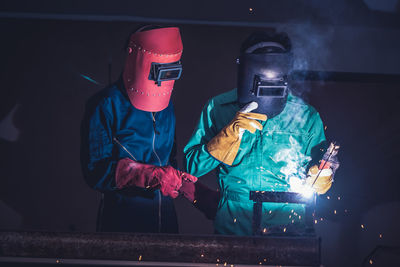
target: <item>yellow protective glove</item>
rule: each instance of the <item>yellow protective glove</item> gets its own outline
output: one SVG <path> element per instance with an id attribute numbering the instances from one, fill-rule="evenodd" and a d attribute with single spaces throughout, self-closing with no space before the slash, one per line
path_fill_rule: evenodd
<path id="1" fill-rule="evenodd" d="M 254 134 L 256 130 L 262 130 L 263 126 L 256 120 L 267 121 L 267 116 L 263 114 L 255 113 L 249 113 L 258 107 L 258 104 L 255 102 L 251 102 L 238 112 L 236 114 L 233 120 L 218 133 L 207 145 L 207 150 L 213 157 L 226 164 L 231 166 L 236 156 L 239 149 L 243 133 L 246 130 Z"/>
<path id="2" fill-rule="evenodd" d="M 333 181 L 332 177 L 333 173 L 332 169 L 328 168 L 324 169 L 319 169 L 317 165 L 313 165 L 309 170 L 306 180 L 306 184 L 313 188 L 316 193 L 321 194 L 325 194 L 331 187 Z M 318 175 L 318 180 L 317 178 Z"/>

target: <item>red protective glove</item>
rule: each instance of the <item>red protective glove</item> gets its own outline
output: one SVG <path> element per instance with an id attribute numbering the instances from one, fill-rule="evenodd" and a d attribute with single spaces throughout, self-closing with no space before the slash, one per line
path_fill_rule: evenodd
<path id="1" fill-rule="evenodd" d="M 211 220 L 214 220 L 217 210 L 220 197 L 220 193 L 219 192 L 208 187 L 204 185 L 199 182 L 194 183 L 187 181 L 183 181 L 182 186 L 179 191 L 186 199 L 193 203 L 194 206 L 204 213 L 207 218 Z"/>
<path id="2" fill-rule="evenodd" d="M 196 182 L 197 178 L 187 173 L 177 170 L 170 166 L 158 166 L 140 163 L 139 163 L 128 158 L 120 159 L 117 165 L 115 179 L 116 177 L 116 187 L 119 189 L 135 186 L 145 188 L 159 189 L 164 196 L 168 196 L 175 198 L 179 195 L 178 191 L 182 185 L 182 181 L 187 181 L 191 183 Z"/>

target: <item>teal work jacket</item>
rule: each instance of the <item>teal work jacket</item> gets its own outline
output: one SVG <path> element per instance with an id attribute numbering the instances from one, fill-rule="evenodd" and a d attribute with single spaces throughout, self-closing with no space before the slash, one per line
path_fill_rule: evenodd
<path id="1" fill-rule="evenodd" d="M 289 178 L 295 176 L 301 178 L 305 176 L 311 157 L 325 140 L 323 124 L 317 111 L 312 107 L 299 98 L 289 94 L 285 108 L 280 114 L 262 123 L 264 129 L 253 134 L 247 131 L 243 135 L 240 147 L 232 166 L 227 165 L 212 157 L 206 149 L 207 143 L 225 127 L 234 117 L 236 113 L 240 108 L 237 102 L 237 91 L 235 89 L 212 98 L 202 110 L 199 122 L 191 138 L 184 149 L 187 171 L 198 178 L 216 168 L 221 192 L 221 196 L 214 224 L 215 231 L 221 234 L 248 235 L 252 234 L 252 217 L 253 203 L 249 198 L 250 191 L 289 191 Z M 269 227 L 302 224 L 304 220 L 304 206 L 299 204 L 273 203 L 263 203 L 262 227 Z"/>

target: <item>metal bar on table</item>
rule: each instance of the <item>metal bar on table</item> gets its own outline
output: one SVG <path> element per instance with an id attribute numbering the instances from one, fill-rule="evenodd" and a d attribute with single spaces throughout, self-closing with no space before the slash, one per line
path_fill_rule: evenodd
<path id="1" fill-rule="evenodd" d="M 258 265 L 260 261 L 266 265 L 299 266 L 319 266 L 319 240 L 314 237 L 271 237 L 207 235 L 202 236 L 194 235 L 153 234 L 133 233 L 88 233 L 66 232 L 20 232 L 0 231 L 0 262 L 6 262 L 34 258 L 38 260 L 49 259 L 64 261 L 89 262 L 95 260 L 92 265 L 102 265 L 103 260 L 105 264 L 112 261 L 136 263 L 140 262 L 144 266 L 154 262 L 159 266 L 165 266 L 169 263 L 189 263 L 185 266 L 194 266 L 204 264 L 235 265 Z"/>

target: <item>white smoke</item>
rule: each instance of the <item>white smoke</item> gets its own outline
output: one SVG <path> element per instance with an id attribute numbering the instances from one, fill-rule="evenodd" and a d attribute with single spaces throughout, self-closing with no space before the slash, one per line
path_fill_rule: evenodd
<path id="1" fill-rule="evenodd" d="M 287 164 L 281 168 L 280 172 L 285 175 L 285 180 L 288 181 L 292 176 L 300 178 L 305 178 L 306 165 L 312 158 L 306 155 L 301 152 L 301 147 L 297 140 L 291 136 L 289 138 L 290 147 L 288 148 L 282 149 L 274 155 L 273 160 L 276 162 L 285 161 Z"/>

